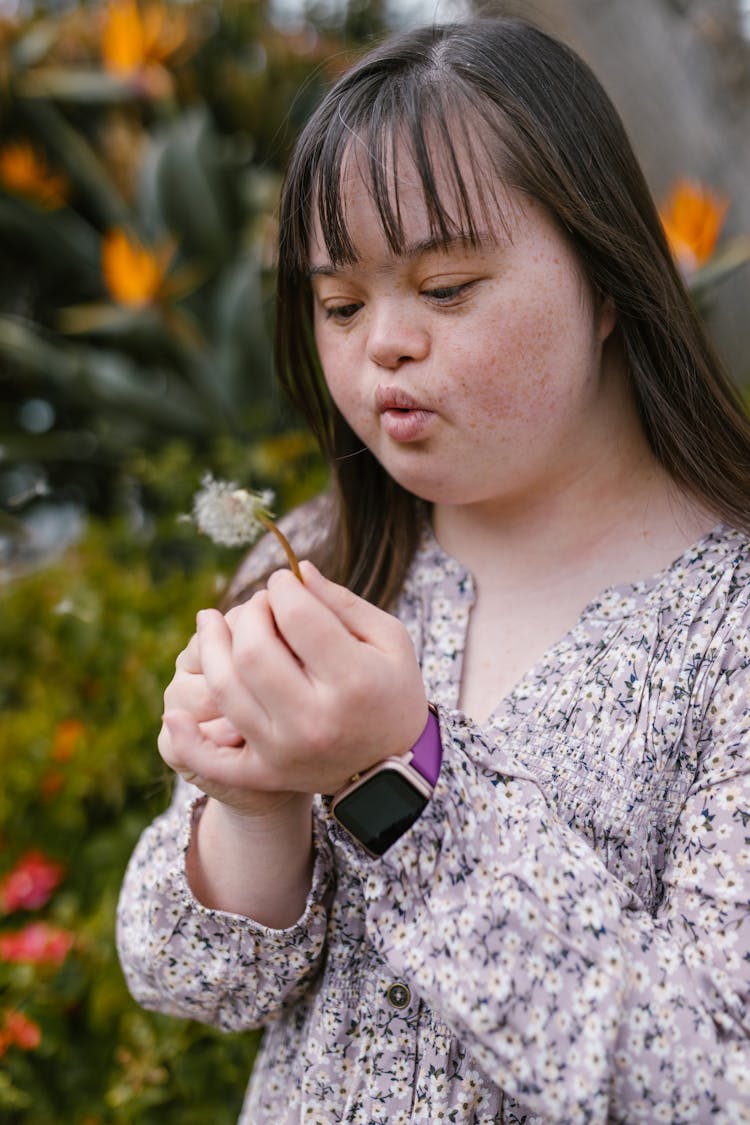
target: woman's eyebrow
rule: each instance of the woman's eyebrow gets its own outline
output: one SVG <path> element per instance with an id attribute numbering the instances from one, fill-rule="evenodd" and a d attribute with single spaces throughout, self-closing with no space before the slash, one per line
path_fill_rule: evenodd
<path id="1" fill-rule="evenodd" d="M 447 238 L 439 235 L 431 236 L 409 243 L 397 254 L 393 255 L 394 259 L 407 260 L 414 260 L 432 253 L 449 253 L 456 250 L 480 250 L 497 245 L 497 237 L 489 232 L 478 232 L 473 237 L 466 234 L 460 234 Z M 306 271 L 308 279 L 320 276 L 326 277 L 337 276 L 347 269 L 356 264 L 357 258 L 338 267 L 330 263 L 311 264 Z"/>
<path id="2" fill-rule="evenodd" d="M 319 265 L 309 265 L 306 271 L 307 278 L 311 279 L 318 276 L 328 277 L 329 276 L 337 276 L 342 272 L 341 268 L 337 268 L 331 264 L 321 264 Z"/>
<path id="3" fill-rule="evenodd" d="M 472 235 L 464 233 L 460 233 L 448 238 L 439 235 L 433 236 L 407 244 L 400 256 L 411 260 L 431 253 L 449 253 L 456 250 L 462 250 L 475 251 L 484 249 L 490 245 L 497 245 L 497 238 L 489 232 L 477 232 Z"/>

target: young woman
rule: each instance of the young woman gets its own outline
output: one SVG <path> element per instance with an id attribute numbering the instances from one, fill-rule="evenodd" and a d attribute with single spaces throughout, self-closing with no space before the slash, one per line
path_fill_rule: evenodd
<path id="1" fill-rule="evenodd" d="M 204 610 L 167 691 L 159 751 L 180 776 L 172 806 L 143 836 L 126 876 L 119 916 L 120 953 L 131 989 L 143 1005 L 232 1028 L 267 1027 L 241 1119 L 246 1123 L 737 1122 L 750 1120 L 747 999 L 750 983 L 750 679 L 749 429 L 729 384 L 719 370 L 673 265 L 650 197 L 618 118 L 593 75 L 569 49 L 523 21 L 496 19 L 411 31 L 373 51 L 335 86 L 302 133 L 282 194 L 278 321 L 280 377 L 318 436 L 331 464 L 331 493 L 288 518 L 287 530 L 306 562 L 300 584 L 264 541 L 236 578 L 230 611 Z"/>

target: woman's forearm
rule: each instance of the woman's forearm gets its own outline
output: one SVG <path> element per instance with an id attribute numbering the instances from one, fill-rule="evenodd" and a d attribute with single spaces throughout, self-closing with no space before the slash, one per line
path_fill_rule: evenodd
<path id="1" fill-rule="evenodd" d="M 295 923 L 303 913 L 311 885 L 313 862 L 312 827 L 312 797 L 307 794 L 296 794 L 275 808 L 255 816 L 244 815 L 210 797 L 198 814 L 187 858 L 187 877 L 194 895 L 204 906 L 244 916 L 272 929 L 284 929 Z"/>

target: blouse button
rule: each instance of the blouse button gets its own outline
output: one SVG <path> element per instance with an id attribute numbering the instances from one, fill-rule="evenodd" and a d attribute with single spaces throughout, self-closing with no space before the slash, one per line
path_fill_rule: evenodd
<path id="1" fill-rule="evenodd" d="M 387 997 L 388 1001 L 394 1008 L 403 1009 L 407 1007 L 411 1000 L 411 993 L 409 988 L 401 982 L 390 985 L 387 991 Z"/>

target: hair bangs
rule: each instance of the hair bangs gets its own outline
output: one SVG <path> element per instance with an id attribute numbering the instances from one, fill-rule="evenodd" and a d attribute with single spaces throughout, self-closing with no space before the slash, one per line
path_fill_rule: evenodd
<path id="1" fill-rule="evenodd" d="M 403 219 L 400 187 L 417 176 L 422 192 L 430 237 L 440 246 L 461 239 L 475 247 L 499 226 L 509 233 L 508 208 L 502 164 L 503 145 L 498 143 L 499 122 L 487 122 L 487 106 L 481 106 L 455 74 L 448 72 L 438 81 L 425 82 L 424 75 L 407 74 L 380 87 L 371 98 L 360 97 L 355 105 L 341 104 L 324 137 L 312 183 L 312 197 L 315 202 L 320 233 L 331 263 L 336 267 L 353 263 L 357 257 L 357 248 L 346 218 L 346 180 L 353 168 L 366 185 L 388 246 L 396 256 L 407 248 L 407 234 Z"/>

